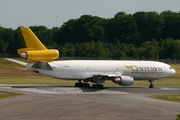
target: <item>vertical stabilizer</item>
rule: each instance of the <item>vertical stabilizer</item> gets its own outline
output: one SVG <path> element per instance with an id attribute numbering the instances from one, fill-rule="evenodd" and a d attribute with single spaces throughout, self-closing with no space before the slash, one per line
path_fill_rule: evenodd
<path id="1" fill-rule="evenodd" d="M 24 40 L 26 44 L 27 48 L 37 50 L 46 50 L 46 48 L 37 37 L 31 30 L 29 27 L 21 26 L 20 29 L 22 33 Z"/>
<path id="2" fill-rule="evenodd" d="M 25 27 L 24 26 L 20 27 L 20 29 L 22 33 L 24 40 L 26 44 L 27 48 L 22 48 L 17 50 L 17 52 L 21 58 L 28 60 L 31 60 L 33 62 L 40 61 L 38 60 L 48 61 L 48 62 L 58 58 L 59 56 L 59 51 L 55 49 L 46 49 L 46 48 L 37 37 L 31 30 L 29 27 Z"/>

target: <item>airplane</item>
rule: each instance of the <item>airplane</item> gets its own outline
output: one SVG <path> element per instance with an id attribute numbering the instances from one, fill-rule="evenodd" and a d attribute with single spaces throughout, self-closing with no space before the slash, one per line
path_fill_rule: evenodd
<path id="1" fill-rule="evenodd" d="M 148 80 L 150 83 L 149 88 L 154 88 L 153 81 L 163 78 L 171 76 L 175 74 L 175 70 L 169 65 L 165 63 L 156 61 L 141 61 L 119 60 L 67 60 L 55 61 L 59 56 L 59 51 L 55 49 L 47 49 L 38 38 L 31 30 L 29 27 L 21 26 L 20 29 L 23 37 L 26 44 L 27 48 L 22 48 L 17 50 L 17 52 L 21 58 L 32 61 L 29 63 L 19 62 L 16 60 L 6 59 L 23 65 L 25 65 L 28 70 L 51 77 L 59 79 L 68 80 L 76 80 L 75 87 L 90 87 L 89 82 L 95 83 L 91 86 L 94 88 L 104 88 L 103 84 L 106 80 L 110 80 L 114 83 L 124 86 L 129 86 L 134 84 L 134 80 Z"/>

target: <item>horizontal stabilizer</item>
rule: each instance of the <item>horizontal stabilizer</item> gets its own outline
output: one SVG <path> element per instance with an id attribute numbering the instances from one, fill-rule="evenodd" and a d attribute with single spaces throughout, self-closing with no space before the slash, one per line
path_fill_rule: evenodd
<path id="1" fill-rule="evenodd" d="M 53 70 L 53 68 L 47 63 L 49 62 L 42 61 L 38 61 L 31 67 L 33 68 L 42 69 L 49 70 Z"/>
<path id="2" fill-rule="evenodd" d="M 28 64 L 25 62 L 23 62 L 18 60 L 7 58 L 3 58 L 5 59 L 12 62 L 25 66 Z"/>

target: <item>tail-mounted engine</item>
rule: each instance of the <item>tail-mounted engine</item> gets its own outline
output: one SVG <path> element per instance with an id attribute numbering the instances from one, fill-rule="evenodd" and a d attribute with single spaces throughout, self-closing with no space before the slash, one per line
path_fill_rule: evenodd
<path id="1" fill-rule="evenodd" d="M 59 56 L 59 51 L 54 49 L 50 49 L 48 50 L 32 50 L 23 52 L 19 52 L 19 56 L 24 59 L 33 61 L 34 62 L 39 61 L 37 60 L 42 60 L 50 62 L 50 61 L 54 61 L 53 60 L 58 58 Z"/>

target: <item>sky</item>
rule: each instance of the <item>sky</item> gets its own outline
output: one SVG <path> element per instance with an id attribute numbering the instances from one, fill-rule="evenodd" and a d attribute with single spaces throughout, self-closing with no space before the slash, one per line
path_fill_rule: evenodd
<path id="1" fill-rule="evenodd" d="M 41 25 L 46 26 L 46 27 L 51 29 L 53 27 L 60 27 L 63 23 L 68 21 L 70 19 L 75 19 L 79 18 L 83 15 L 87 15 L 98 16 L 104 18 L 113 18 L 115 14 L 122 11 L 126 13 L 127 14 L 133 14 L 139 11 L 147 11 L 145 12 L 154 11 L 160 13 L 163 11 L 170 10 L 175 12 L 179 12 L 180 10 L 180 0 L 0 0 L 0 24 L 2 27 L 16 29 L 20 26 L 37 26 Z"/>

